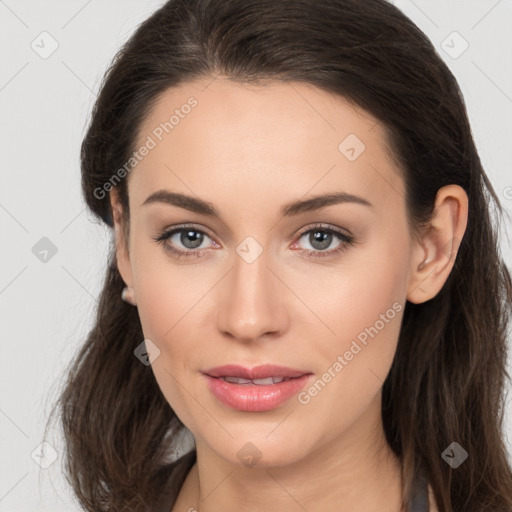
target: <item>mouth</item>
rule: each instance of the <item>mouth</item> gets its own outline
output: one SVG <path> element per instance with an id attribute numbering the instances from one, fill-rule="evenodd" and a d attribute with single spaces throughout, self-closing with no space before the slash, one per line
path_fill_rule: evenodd
<path id="1" fill-rule="evenodd" d="M 313 373 L 306 371 L 273 365 L 263 365 L 251 368 L 246 368 L 236 365 L 228 365 L 220 367 L 216 367 L 203 372 L 208 389 L 221 403 L 233 409 L 248 412 L 258 412 L 274 409 L 285 403 L 311 380 Z"/>
<path id="2" fill-rule="evenodd" d="M 246 379 L 241 377 L 229 376 L 219 377 L 218 378 L 226 382 L 237 384 L 246 385 L 250 385 L 252 384 L 262 386 L 271 385 L 294 379 L 299 377 L 284 377 L 274 376 L 266 378 L 254 379 Z"/>

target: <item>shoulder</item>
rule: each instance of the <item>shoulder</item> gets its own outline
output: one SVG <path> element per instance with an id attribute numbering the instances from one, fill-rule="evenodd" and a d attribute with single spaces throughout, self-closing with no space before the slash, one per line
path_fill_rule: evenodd
<path id="1" fill-rule="evenodd" d="M 161 470 L 165 483 L 162 489 L 162 493 L 159 500 L 153 510 L 153 512 L 169 512 L 174 504 L 180 491 L 182 485 L 188 473 L 196 461 L 196 451 L 192 450 L 174 461 L 162 467 Z"/>

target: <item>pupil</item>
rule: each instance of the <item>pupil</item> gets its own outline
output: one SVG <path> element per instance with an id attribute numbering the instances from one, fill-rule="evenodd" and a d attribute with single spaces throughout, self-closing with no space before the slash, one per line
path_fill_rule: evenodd
<path id="1" fill-rule="evenodd" d="M 184 244 L 184 246 L 191 249 L 196 248 L 201 245 L 202 239 L 201 240 L 202 234 L 193 230 L 191 230 L 186 232 L 182 232 L 181 238 L 180 242 Z"/>
<path id="2" fill-rule="evenodd" d="M 310 241 L 313 247 L 320 250 L 329 247 L 333 234 L 321 231 L 317 231 L 310 234 L 313 235 L 312 240 L 310 236 Z M 315 243 L 319 243 L 319 246 L 315 246 Z"/>

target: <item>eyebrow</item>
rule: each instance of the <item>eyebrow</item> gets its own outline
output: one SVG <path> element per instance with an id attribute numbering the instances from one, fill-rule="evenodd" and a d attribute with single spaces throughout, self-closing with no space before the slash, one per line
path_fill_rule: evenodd
<path id="1" fill-rule="evenodd" d="M 283 206 L 280 212 L 282 217 L 289 217 L 316 210 L 335 204 L 352 203 L 373 207 L 369 201 L 359 196 L 343 192 L 337 192 L 328 194 L 314 196 L 307 199 L 294 201 Z M 220 219 L 220 214 L 216 207 L 211 203 L 191 196 L 166 190 L 158 190 L 146 198 L 141 206 L 157 203 L 161 203 L 175 206 L 203 215 L 214 217 Z"/>

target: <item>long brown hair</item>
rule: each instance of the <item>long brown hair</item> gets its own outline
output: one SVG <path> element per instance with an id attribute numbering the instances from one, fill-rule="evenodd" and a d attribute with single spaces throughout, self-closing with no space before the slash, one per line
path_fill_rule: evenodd
<path id="1" fill-rule="evenodd" d="M 112 215 L 105 185 L 132 155 L 139 127 L 158 95 L 168 88 L 196 78 L 224 75 L 242 83 L 268 79 L 307 83 L 350 100 L 374 115 L 389 130 L 394 158 L 403 174 L 406 188 L 405 200 L 410 224 L 415 230 L 429 222 L 437 190 L 448 183 L 462 186 L 469 198 L 469 219 L 452 272 L 439 294 L 423 304 L 406 303 L 396 356 L 383 387 L 382 415 L 387 441 L 402 463 L 405 500 L 410 498 L 413 473 L 424 467 L 441 512 L 512 512 L 512 475 L 502 434 L 508 329 L 511 315 L 512 284 L 498 247 L 499 221 L 504 211 L 483 169 L 472 136 L 463 98 L 456 80 L 425 35 L 399 10 L 383 0 L 170 0 L 143 23 L 116 56 L 103 81 L 81 149 L 82 190 L 91 212 L 112 227 Z M 146 510 L 156 501 L 164 481 L 163 468 L 176 448 L 176 436 L 185 429 L 161 393 L 150 366 L 142 365 L 133 352 L 144 338 L 136 309 L 120 299 L 123 282 L 118 271 L 113 243 L 93 327 L 73 362 L 57 406 L 66 444 L 66 475 L 82 505 L 89 511 Z M 444 461 L 441 454 L 454 441 L 467 451 L 468 459 L 455 469 Z M 116 185 L 128 226 L 129 214 L 126 178 Z"/>

